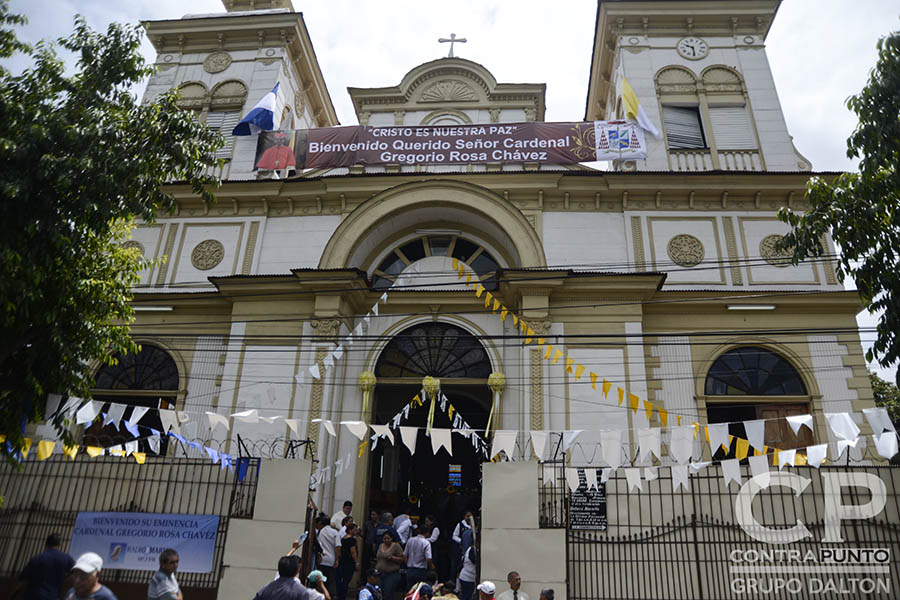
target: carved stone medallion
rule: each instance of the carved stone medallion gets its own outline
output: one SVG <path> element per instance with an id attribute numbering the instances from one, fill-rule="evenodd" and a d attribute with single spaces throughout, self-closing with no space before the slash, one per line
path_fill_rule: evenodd
<path id="1" fill-rule="evenodd" d="M 477 96 L 473 89 L 464 83 L 453 80 L 444 80 L 435 83 L 423 91 L 421 98 L 422 102 L 461 101 L 473 101 L 477 100 Z"/>
<path id="2" fill-rule="evenodd" d="M 192 251 L 191 260 L 194 267 L 199 270 L 209 270 L 221 263 L 224 257 L 225 250 L 223 244 L 217 240 L 209 239 L 200 242 Z"/>
<path id="3" fill-rule="evenodd" d="M 140 242 L 134 240 L 130 240 L 125 242 L 121 246 L 125 249 L 136 249 L 143 255 L 145 250 L 143 246 Z"/>
<path id="4" fill-rule="evenodd" d="M 777 251 L 775 245 L 782 239 L 781 235 L 774 234 L 767 236 L 761 240 L 759 248 L 760 254 L 768 264 L 778 267 L 786 267 L 791 265 L 791 259 L 793 252 L 789 250 Z"/>
<path id="5" fill-rule="evenodd" d="M 300 91 L 296 91 L 294 97 L 294 103 L 295 117 L 299 119 L 304 114 L 305 108 L 305 103 L 303 93 Z"/>
<path id="6" fill-rule="evenodd" d="M 679 234 L 672 238 L 667 245 L 667 250 L 669 258 L 676 264 L 680 266 L 689 268 L 695 266 L 701 262 L 705 255 L 705 251 L 701 241 L 697 238 L 688 234 Z"/>
<path id="7" fill-rule="evenodd" d="M 204 61 L 203 65 L 206 72 L 211 73 L 218 73 L 224 71 L 232 62 L 232 58 L 230 54 L 223 51 L 218 51 L 208 55 Z"/>

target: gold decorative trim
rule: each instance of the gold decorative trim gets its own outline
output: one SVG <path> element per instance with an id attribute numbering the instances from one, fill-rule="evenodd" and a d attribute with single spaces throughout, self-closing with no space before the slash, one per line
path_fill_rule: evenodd
<path id="1" fill-rule="evenodd" d="M 531 395 L 531 405 L 530 409 L 531 417 L 531 430 L 544 430 L 544 408 L 543 385 L 543 362 L 541 357 L 540 350 L 534 349 L 531 352 L 530 363 Z"/>
<path id="2" fill-rule="evenodd" d="M 642 228 L 641 217 L 637 216 L 632 216 L 631 220 L 632 236 L 634 255 L 635 267 L 637 271 L 645 271 L 646 267 L 643 244 Z"/>
<path id="3" fill-rule="evenodd" d="M 209 270 L 220 264 L 224 258 L 225 254 L 225 247 L 220 241 L 213 239 L 208 239 L 200 242 L 193 248 L 191 255 L 191 262 L 194 267 L 199 270 Z"/>
<path id="4" fill-rule="evenodd" d="M 250 224 L 250 226 L 242 267 L 242 274 L 249 274 L 251 269 L 259 230 L 259 221 L 255 221 Z"/>
<path id="5" fill-rule="evenodd" d="M 178 223 L 174 223 L 169 226 L 169 228 L 165 244 L 160 267 L 157 277 L 157 285 L 164 285 L 171 259 L 178 228 Z"/>
<path id="6" fill-rule="evenodd" d="M 329 350 L 325 347 L 320 347 L 316 349 L 315 362 L 323 376 L 318 379 L 314 379 L 311 387 L 310 402 L 308 413 L 307 438 L 313 441 L 313 448 L 317 447 L 318 443 L 319 431 L 320 424 L 312 421 L 321 417 L 323 397 L 324 397 L 324 382 L 323 378 L 325 373 L 324 365 L 323 361 Z"/>
<path id="7" fill-rule="evenodd" d="M 731 217 L 723 217 L 723 228 L 725 236 L 727 252 L 731 266 L 730 268 L 734 285 L 743 285 L 743 279 L 740 267 L 733 222 Z"/>

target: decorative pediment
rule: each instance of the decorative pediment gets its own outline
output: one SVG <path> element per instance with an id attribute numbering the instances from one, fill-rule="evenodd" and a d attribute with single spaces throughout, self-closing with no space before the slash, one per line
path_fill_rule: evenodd
<path id="1" fill-rule="evenodd" d="M 238 80 L 229 80 L 220 84 L 213 90 L 211 103 L 213 107 L 232 106 L 242 107 L 247 95 L 247 86 Z"/>
<path id="2" fill-rule="evenodd" d="M 697 88 L 696 79 L 693 73 L 682 67 L 673 66 L 662 69 L 658 74 L 656 78 L 658 87 L 661 93 L 695 93 Z"/>
<path id="3" fill-rule="evenodd" d="M 742 83 L 739 75 L 730 69 L 722 66 L 714 66 L 705 70 L 702 75 L 705 90 L 712 92 L 742 92 Z"/>
<path id="4" fill-rule="evenodd" d="M 421 102 L 453 102 L 478 101 L 478 96 L 471 86 L 456 80 L 441 80 L 425 88 L 421 95 Z"/>
<path id="5" fill-rule="evenodd" d="M 205 104 L 208 93 L 206 86 L 199 82 L 189 82 L 181 85 L 178 89 L 180 97 L 177 103 L 179 107 L 189 109 L 200 108 Z"/>

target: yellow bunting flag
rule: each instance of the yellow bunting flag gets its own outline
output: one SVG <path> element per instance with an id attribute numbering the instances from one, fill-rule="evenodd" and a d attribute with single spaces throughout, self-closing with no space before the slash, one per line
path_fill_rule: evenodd
<path id="1" fill-rule="evenodd" d="M 508 309 L 504 306 L 501 311 L 501 316 L 500 314 L 501 322 L 505 322 L 505 320 L 508 314 Z"/>
<path id="2" fill-rule="evenodd" d="M 144 464 L 146 460 L 146 453 L 140 452 L 132 452 L 131 456 L 133 456 L 137 463 L 140 464 Z"/>
<path id="3" fill-rule="evenodd" d="M 566 359 L 566 369 L 565 369 L 567 373 L 573 373 L 574 358 L 568 357 Z"/>
<path id="4" fill-rule="evenodd" d="M 456 410 L 454 406 L 451 403 L 448 408 L 448 417 L 451 421 L 451 423 L 453 419 L 453 415 Z"/>
<path id="5" fill-rule="evenodd" d="M 556 364 L 563 355 L 563 352 L 558 349 L 554 351 L 553 364 Z"/>
<path id="6" fill-rule="evenodd" d="M 457 258 L 453 256 L 452 261 L 452 268 L 455 270 L 459 270 L 459 262 Z"/>
<path id="7" fill-rule="evenodd" d="M 578 364 L 577 366 L 576 364 L 575 377 L 575 381 L 577 382 L 580 378 L 585 370 L 584 366 L 580 364 Z"/>
<path id="8" fill-rule="evenodd" d="M 423 401 L 421 399 L 418 394 L 416 394 L 411 402 L 412 403 L 416 406 L 421 406 L 423 405 Z"/>
<path id="9" fill-rule="evenodd" d="M 527 334 L 527 332 L 529 328 L 527 324 L 524 320 L 525 319 L 520 319 L 520 329 L 523 334 Z"/>
<path id="10" fill-rule="evenodd" d="M 709 444 L 710 442 L 710 435 L 709 437 L 708 427 L 704 427 L 705 434 L 707 443 Z M 695 440 L 697 436 L 696 429 L 697 423 L 694 423 L 695 429 Z"/>
<path id="11" fill-rule="evenodd" d="M 681 426 L 682 422 L 682 417 L 681 415 L 677 415 L 677 426 Z"/>
<path id="12" fill-rule="evenodd" d="M 593 389 L 596 390 L 596 384 L 598 377 L 597 373 L 590 371 L 589 376 L 591 383 Z"/>
<path id="13" fill-rule="evenodd" d="M 529 345 L 533 341 L 533 337 L 535 333 L 533 329 L 530 327 L 527 328 L 526 336 L 525 345 Z"/>
<path id="14" fill-rule="evenodd" d="M 512 315 L 513 323 L 513 327 L 518 327 L 519 319 L 517 315 L 513 314 Z"/>
<path id="15" fill-rule="evenodd" d="M 803 466 L 807 465 L 807 455 L 799 452 L 795 454 L 794 466 Z"/>
<path id="16" fill-rule="evenodd" d="M 102 447 L 90 446 L 86 446 L 85 449 L 86 453 L 92 458 L 102 455 L 104 450 Z"/>
<path id="17" fill-rule="evenodd" d="M 64 445 L 63 450 L 64 454 L 71 460 L 75 460 L 79 447 L 76 445 Z"/>
<path id="18" fill-rule="evenodd" d="M 485 290 L 484 286 L 480 283 L 478 283 L 475 288 L 476 292 L 476 297 L 481 297 L 481 294 L 485 292 Z"/>
<path id="19" fill-rule="evenodd" d="M 361 444 L 359 445 L 358 458 L 362 457 L 365 451 L 366 446 L 368 442 L 368 440 L 363 440 Z"/>
<path id="20" fill-rule="evenodd" d="M 55 441 L 45 440 L 38 441 L 37 452 L 36 454 L 39 461 L 42 461 L 46 459 L 51 456 L 56 443 Z"/>
<path id="21" fill-rule="evenodd" d="M 617 388 L 618 396 L 618 406 L 622 406 L 624 399 L 624 390 L 620 387 Z"/>
<path id="22" fill-rule="evenodd" d="M 746 458 L 749 452 L 749 441 L 745 439 L 741 438 L 737 438 L 737 442 L 735 455 L 738 459 L 742 460 Z"/>
<path id="23" fill-rule="evenodd" d="M 639 407 L 640 398 L 636 395 L 633 394 L 629 394 L 629 401 L 631 410 L 636 413 Z"/>
<path id="24" fill-rule="evenodd" d="M 545 353 L 543 357 L 546 361 L 547 360 L 551 357 L 553 349 L 553 345 L 551 344 L 547 344 Z"/>
<path id="25" fill-rule="evenodd" d="M 694 440 L 697 440 L 700 426 L 698 422 L 693 422 L 692 425 L 694 429 Z M 709 436 L 707 431 L 707 444 L 709 441 Z"/>
<path id="26" fill-rule="evenodd" d="M 488 291 L 485 295 L 484 307 L 488 309 L 490 305 L 493 298 L 492 294 Z"/>
<path id="27" fill-rule="evenodd" d="M 31 448 L 33 443 L 31 438 L 24 438 L 24 443 L 23 447 L 21 451 L 23 458 L 27 457 L 28 454 Z"/>
<path id="28" fill-rule="evenodd" d="M 0 434 L 0 443 L 2 443 L 6 441 L 6 435 L 4 434 Z"/>
<path id="29" fill-rule="evenodd" d="M 602 392 L 604 396 L 604 397 L 608 397 L 608 394 L 612 386 L 612 383 L 605 379 L 603 379 L 602 384 Z M 621 400 L 620 403 L 621 405 Z"/>
<path id="30" fill-rule="evenodd" d="M 734 442 L 735 436 L 730 435 L 729 438 L 728 442 L 728 446 L 726 448 L 723 444 L 722 447 L 726 452 L 730 451 L 731 446 Z"/>
<path id="31" fill-rule="evenodd" d="M 654 405 L 648 401 L 644 401 L 643 404 L 646 415 L 648 421 L 652 420 L 652 414 L 654 409 Z"/>
<path id="32" fill-rule="evenodd" d="M 778 467 L 778 457 L 779 453 L 778 449 L 773 449 L 772 456 L 772 461 L 771 463 L 773 467 Z"/>
<path id="33" fill-rule="evenodd" d="M 465 273 L 465 265 L 461 263 L 460 264 L 458 268 L 458 278 L 462 278 L 462 277 Z"/>
<path id="34" fill-rule="evenodd" d="M 543 338 L 538 338 L 538 340 L 537 342 L 539 347 L 543 347 L 545 344 L 545 339 Z"/>
<path id="35" fill-rule="evenodd" d="M 495 298 L 493 301 L 493 305 L 492 312 L 495 312 L 502 306 L 500 302 Z"/>
<path id="36" fill-rule="evenodd" d="M 657 407 L 658 416 L 663 427 L 667 426 L 668 415 L 668 411 L 661 407 Z"/>
<path id="37" fill-rule="evenodd" d="M 116 456 L 125 457 L 125 451 L 121 449 L 109 449 L 109 453 Z"/>

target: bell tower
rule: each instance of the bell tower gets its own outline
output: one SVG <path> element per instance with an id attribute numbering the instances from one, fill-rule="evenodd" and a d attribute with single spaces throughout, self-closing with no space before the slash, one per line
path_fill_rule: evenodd
<path id="1" fill-rule="evenodd" d="M 623 161 L 613 164 L 616 171 L 811 171 L 811 164 L 794 147 L 785 122 L 766 53 L 765 41 L 781 0 L 733 0 L 718 2 L 691 0 L 644 1 L 620 0 L 599 2 L 585 119 L 592 120 L 624 118 L 622 99 L 622 77 L 627 78 L 652 121 L 660 128 L 661 140 L 648 138 L 648 158 L 644 161 Z"/>

